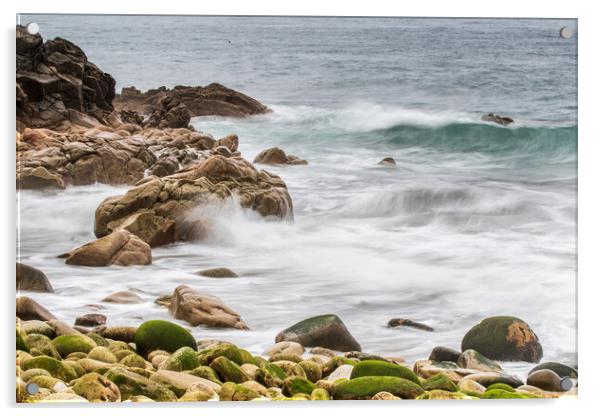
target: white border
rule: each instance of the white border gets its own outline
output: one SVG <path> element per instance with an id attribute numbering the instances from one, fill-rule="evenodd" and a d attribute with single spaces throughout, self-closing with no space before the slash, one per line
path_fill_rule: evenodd
<path id="1" fill-rule="evenodd" d="M 118 0 L 79 1 L 57 0 L 28 0 L 8 5 L 6 0 L 1 5 L 3 56 L 1 94 L 4 105 L 0 115 L 4 134 L 1 140 L 3 160 L 1 182 L 3 199 L 2 248 L 0 252 L 3 266 L 1 279 L 4 283 L 3 331 L 1 385 L 2 405 L 10 407 L 13 401 L 14 367 L 13 353 L 14 289 L 15 218 L 14 189 L 14 26 L 17 13 L 193 14 L 398 16 L 481 17 L 536 17 L 579 18 L 579 24 L 579 292 L 579 346 L 580 394 L 577 400 L 466 403 L 448 402 L 424 403 L 301 403 L 270 405 L 239 405 L 202 407 L 160 405 L 141 408 L 108 407 L 64 408 L 9 408 L 6 414 L 35 415 L 61 414 L 66 415 L 105 415 L 109 412 L 150 415 L 176 412 L 180 414 L 231 414 L 262 415 L 267 414 L 306 415 L 310 413 L 349 414 L 371 413 L 398 414 L 405 412 L 427 413 L 507 415 L 511 413 L 535 412 L 549 414 L 586 414 L 596 406 L 597 391 L 602 391 L 601 368 L 600 320 L 599 309 L 591 307 L 600 303 L 600 253 L 602 173 L 600 169 L 602 162 L 602 126 L 600 116 L 600 76 L 602 72 L 600 46 L 602 21 L 594 2 L 505 0 L 501 1 L 433 1 L 427 0 L 404 2 L 373 0 L 366 2 L 311 0 L 292 2 L 270 0 L 201 2 L 174 0 L 154 3 Z"/>

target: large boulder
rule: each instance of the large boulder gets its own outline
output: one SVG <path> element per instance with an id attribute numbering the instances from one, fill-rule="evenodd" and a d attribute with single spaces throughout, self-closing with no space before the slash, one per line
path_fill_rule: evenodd
<path id="1" fill-rule="evenodd" d="M 212 327 L 225 327 L 239 329 L 248 329 L 247 325 L 238 314 L 227 306 L 217 297 L 199 292 L 186 285 L 180 285 L 174 291 L 169 303 L 169 311 L 175 318 L 184 320 L 192 325 L 206 325 Z"/>
<path id="2" fill-rule="evenodd" d="M 151 320 L 145 322 L 139 326 L 135 334 L 134 341 L 138 352 L 146 357 L 149 353 L 156 350 L 163 350 L 169 352 L 174 352 L 179 349 L 187 346 L 196 350 L 197 346 L 195 339 L 186 329 L 174 323 L 162 320 Z"/>
<path id="3" fill-rule="evenodd" d="M 462 341 L 462 351 L 473 349 L 479 352 L 489 359 L 504 361 L 514 361 L 539 362 L 544 354 L 538 338 L 529 325 L 520 319 L 515 317 L 505 316 L 497 316 L 485 319 L 467 332 Z"/>
<path id="4" fill-rule="evenodd" d="M 361 346 L 353 337 L 338 316 L 330 314 L 312 317 L 299 322 L 279 333 L 276 337 L 275 342 L 290 341 L 297 342 L 306 347 L 318 346 L 328 348 L 339 351 L 361 351 Z"/>
<path id="5" fill-rule="evenodd" d="M 30 266 L 16 262 L 16 288 L 17 292 L 27 290 L 27 291 L 46 292 L 54 292 L 53 288 L 45 274 L 40 270 Z"/>
<path id="6" fill-rule="evenodd" d="M 152 263 L 151 247 L 135 235 L 125 230 L 120 230 L 92 242 L 86 244 L 67 253 L 65 262 L 70 265 L 76 265 L 98 267 L 112 265 L 128 266 L 133 265 L 147 265 Z"/>
<path id="7" fill-rule="evenodd" d="M 130 110 L 149 115 L 158 107 L 161 100 L 166 97 L 175 99 L 183 104 L 193 117 L 200 116 L 215 116 L 244 117 L 252 115 L 268 113 L 270 109 L 256 100 L 246 95 L 216 83 L 203 87 L 177 86 L 171 90 L 164 87 L 149 90 L 143 93 L 134 87 L 123 88 L 121 94 L 117 95 L 113 103 L 117 109 Z"/>
<path id="8" fill-rule="evenodd" d="M 26 296 L 21 296 L 16 299 L 16 316 L 21 319 L 25 321 L 29 320 L 33 320 L 48 321 L 56 319 L 56 317 L 52 313 L 36 302 L 32 299 Z"/>
<path id="9" fill-rule="evenodd" d="M 299 159 L 298 157 L 291 155 L 287 155 L 282 149 L 277 147 L 273 147 L 262 151 L 254 159 L 253 163 L 275 165 L 287 164 L 288 165 L 306 165 L 309 163 L 305 160 Z"/>
<path id="10" fill-rule="evenodd" d="M 279 177 L 262 170 L 258 172 L 250 163 L 239 157 L 226 158 L 217 154 L 201 162 L 181 170 L 175 174 L 161 178 L 149 177 L 123 195 L 106 198 L 98 207 L 95 214 L 95 233 L 97 237 L 104 237 L 117 229 L 131 225 L 133 217 L 143 212 L 154 215 L 151 228 L 133 227 L 127 228 L 148 243 L 163 244 L 176 240 L 187 240 L 191 238 L 189 234 L 202 219 L 190 215 L 191 209 L 210 203 L 219 203 L 225 199 L 236 196 L 242 207 L 252 209 L 267 217 L 292 218 L 292 202 L 285 184 Z M 175 234 L 167 231 L 172 226 L 175 222 Z"/>
<path id="11" fill-rule="evenodd" d="M 18 25 L 16 29 L 16 41 L 17 129 L 21 130 L 26 127 L 44 127 L 55 128 L 70 120 L 70 111 L 82 113 L 100 121 L 104 116 L 113 110 L 112 103 L 115 93 L 115 81 L 112 76 L 102 71 L 88 60 L 87 56 L 79 47 L 65 39 L 57 38 L 44 43 L 40 34 L 30 35 L 25 27 Z"/>
<path id="12" fill-rule="evenodd" d="M 162 128 L 187 128 L 190 122 L 191 116 L 190 112 L 186 106 L 176 98 L 171 96 L 165 96 L 158 101 L 157 106 L 148 119 L 143 124 L 144 126 Z"/>

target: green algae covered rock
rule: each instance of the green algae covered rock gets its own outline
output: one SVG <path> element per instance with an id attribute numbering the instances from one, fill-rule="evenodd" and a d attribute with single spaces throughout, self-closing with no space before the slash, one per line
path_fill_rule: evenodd
<path id="1" fill-rule="evenodd" d="M 323 347 L 339 351 L 361 351 L 361 345 L 355 340 L 339 317 L 331 314 L 312 317 L 301 321 L 279 333 L 276 337 L 275 342 L 289 341 L 296 342 L 306 347 L 312 347 L 316 346 Z"/>
<path id="2" fill-rule="evenodd" d="M 91 332 L 85 335 L 89 337 L 89 338 L 93 340 L 98 346 L 104 347 L 108 347 L 110 344 L 110 342 L 97 333 Z"/>
<path id="3" fill-rule="evenodd" d="M 73 392 L 86 399 L 91 402 L 119 402 L 121 399 L 121 394 L 117 385 L 105 377 L 95 373 L 91 373 L 83 376 L 76 380 L 73 386 Z"/>
<path id="4" fill-rule="evenodd" d="M 111 352 L 109 348 L 102 346 L 98 346 L 91 350 L 87 355 L 88 358 L 108 363 L 116 363 L 118 362 L 117 358 L 113 352 Z"/>
<path id="5" fill-rule="evenodd" d="M 63 360 L 63 364 L 75 371 L 76 374 L 78 378 L 86 374 L 85 370 L 77 361 Z"/>
<path id="6" fill-rule="evenodd" d="M 24 362 L 21 366 L 22 370 L 27 370 L 37 368 L 46 370 L 50 375 L 63 381 L 68 382 L 76 378 L 77 378 L 77 373 L 72 369 L 59 360 L 46 356 L 37 356 L 39 357 L 34 357 Z"/>
<path id="7" fill-rule="evenodd" d="M 306 375 L 308 380 L 315 382 L 322 378 L 322 366 L 314 361 L 305 360 L 298 363 L 303 369 Z"/>
<path id="8" fill-rule="evenodd" d="M 222 383 L 217 374 L 211 367 L 207 366 L 198 366 L 198 367 L 188 372 L 189 374 L 209 380 L 217 384 L 221 385 Z"/>
<path id="9" fill-rule="evenodd" d="M 515 392 L 515 389 L 512 387 L 506 384 L 502 383 L 496 383 L 492 384 L 486 388 L 486 391 L 497 389 L 505 390 L 509 392 Z"/>
<path id="10" fill-rule="evenodd" d="M 442 373 L 438 374 L 434 375 L 427 379 L 423 381 L 422 386 L 426 390 L 443 390 L 453 392 L 459 391 L 457 385 L 446 375 Z"/>
<path id="11" fill-rule="evenodd" d="M 520 319 L 515 317 L 505 316 L 497 316 L 485 319 L 467 332 L 462 341 L 462 351 L 473 349 L 479 352 L 491 360 L 513 361 L 539 362 L 544 354 L 538 338 L 529 325 Z"/>
<path id="12" fill-rule="evenodd" d="M 24 338 L 23 340 L 24 334 L 24 333 L 17 328 L 16 329 L 16 349 L 22 351 L 29 352 L 29 349 L 25 343 Z"/>
<path id="13" fill-rule="evenodd" d="M 289 354 L 277 353 L 272 355 L 269 359 L 270 362 L 283 361 L 291 361 L 297 363 L 301 362 L 303 360 L 300 356 L 293 354 Z"/>
<path id="14" fill-rule="evenodd" d="M 283 384 L 283 388 L 282 390 L 285 395 L 291 397 L 299 393 L 310 395 L 316 387 L 313 383 L 305 378 L 297 376 L 290 376 L 285 379 Z"/>
<path id="15" fill-rule="evenodd" d="M 203 365 L 210 365 L 213 360 L 218 357 L 225 357 L 239 365 L 242 365 L 244 362 L 243 357 L 239 348 L 232 344 L 228 343 L 221 343 L 217 345 L 208 349 L 204 350 L 199 353 L 199 359 Z"/>
<path id="16" fill-rule="evenodd" d="M 280 367 L 274 364 L 270 363 L 266 363 L 263 367 L 261 367 L 256 371 L 255 376 L 257 381 L 264 385 L 268 387 L 281 387 L 283 382 L 287 375 Z"/>
<path id="17" fill-rule="evenodd" d="M 38 368 L 34 368 L 36 369 L 32 369 L 25 371 L 23 371 L 20 375 L 21 380 L 24 382 L 28 382 L 31 378 L 38 376 L 46 376 L 51 377 L 50 373 L 46 370 Z"/>
<path id="18" fill-rule="evenodd" d="M 504 389 L 491 389 L 493 390 L 488 390 L 483 394 L 482 399 L 521 399 L 532 398 L 532 396 L 526 393 L 510 392 Z"/>
<path id="19" fill-rule="evenodd" d="M 424 393 L 417 397 L 417 399 L 422 400 L 456 400 L 479 399 L 476 397 L 459 392 L 453 392 L 446 390 L 431 390 Z"/>
<path id="20" fill-rule="evenodd" d="M 25 343 L 29 351 L 34 355 L 40 355 L 35 350 L 40 353 L 51 357 L 57 359 L 61 360 L 61 357 L 51 340 L 47 336 L 35 333 L 31 333 L 25 337 Z"/>
<path id="21" fill-rule="evenodd" d="M 323 376 L 328 376 L 340 366 L 345 364 L 355 366 L 359 361 L 340 356 L 335 356 L 326 362 L 322 367 Z"/>
<path id="22" fill-rule="evenodd" d="M 222 381 L 227 382 L 242 383 L 249 380 L 245 373 L 241 369 L 239 365 L 225 357 L 221 356 L 216 358 L 211 362 L 210 366 L 219 376 Z"/>
<path id="23" fill-rule="evenodd" d="M 130 353 L 132 354 L 128 354 L 120 360 L 120 364 L 121 364 L 127 367 L 137 368 L 141 368 L 142 369 L 146 368 L 146 362 L 143 357 L 140 356 L 134 353 Z"/>
<path id="24" fill-rule="evenodd" d="M 172 353 L 166 361 L 165 360 L 161 366 L 161 369 L 176 371 L 182 371 L 191 370 L 199 366 L 200 364 L 196 350 L 186 346 L 179 349 Z"/>
<path id="25" fill-rule="evenodd" d="M 218 397 L 215 391 L 210 388 L 210 387 L 203 383 L 195 383 L 188 387 L 188 388 L 184 394 L 177 400 L 182 402 L 195 401 L 193 402 L 203 401 L 207 401 Z"/>
<path id="26" fill-rule="evenodd" d="M 32 334 L 39 334 L 44 335 L 51 339 L 55 337 L 56 333 L 54 329 L 44 321 L 36 320 L 29 320 L 27 321 L 21 321 L 18 327 L 25 335 Z"/>
<path id="27" fill-rule="evenodd" d="M 351 379 L 368 376 L 389 376 L 398 377 L 409 380 L 419 385 L 420 385 L 420 381 L 414 372 L 408 368 L 400 365 L 378 360 L 365 360 L 356 364 L 353 369 L 351 375 Z"/>
<path id="28" fill-rule="evenodd" d="M 161 320 L 149 320 L 140 325 L 137 329 L 134 338 L 134 343 L 139 354 L 146 356 L 152 351 L 160 349 L 171 353 L 183 347 L 189 347 L 196 351 L 197 345 L 193 336 L 184 328 L 172 322 Z"/>
<path id="29" fill-rule="evenodd" d="M 417 384 L 409 380 L 398 377 L 386 376 L 366 376 L 357 378 L 350 380 L 342 380 L 341 382 L 335 383 L 333 397 L 336 400 L 366 400 L 370 399 L 376 394 L 380 392 L 385 391 L 404 399 L 414 399 L 425 391 Z"/>
<path id="30" fill-rule="evenodd" d="M 84 335 L 62 335 L 57 337 L 52 340 L 53 345 L 61 356 L 65 357 L 73 352 L 78 352 L 89 353 L 92 349 L 96 347 L 97 345 L 92 339 Z"/>
<path id="31" fill-rule="evenodd" d="M 143 376 L 121 367 L 112 367 L 103 375 L 109 380 L 118 386 L 122 400 L 127 400 L 133 396 L 142 395 L 147 397 L 156 401 L 176 401 L 177 397 L 171 390 Z"/>
<path id="32" fill-rule="evenodd" d="M 258 393 L 251 389 L 247 387 L 237 384 L 233 382 L 227 382 L 223 384 L 219 394 L 220 401 L 249 401 L 253 399 L 261 397 Z"/>
<path id="33" fill-rule="evenodd" d="M 240 365 L 248 363 L 248 364 L 252 364 L 256 365 L 258 363 L 257 362 L 254 356 L 248 351 L 242 348 L 238 348 L 239 352 L 241 356 L 241 364 L 238 365 Z"/>
<path id="34" fill-rule="evenodd" d="M 316 388 L 311 392 L 310 399 L 311 400 L 331 400 L 331 397 L 329 393 L 326 389 L 322 388 Z"/>

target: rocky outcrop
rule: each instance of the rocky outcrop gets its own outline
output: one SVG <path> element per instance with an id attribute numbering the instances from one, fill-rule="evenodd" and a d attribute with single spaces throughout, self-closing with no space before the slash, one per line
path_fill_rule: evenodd
<path id="1" fill-rule="evenodd" d="M 67 185 L 85 185 L 99 183 L 116 185 L 133 184 L 142 179 L 147 171 L 154 176 L 164 176 L 172 174 L 181 168 L 211 155 L 215 140 L 209 135 L 185 129 L 158 129 L 150 128 L 142 130 L 139 126 L 123 123 L 116 116 L 110 120 L 116 126 L 85 129 L 80 132 L 60 132 L 44 129 L 26 129 L 21 133 L 17 133 L 17 189 L 63 188 Z"/>
<path id="2" fill-rule="evenodd" d="M 164 87 L 149 90 L 143 93 L 134 87 L 123 88 L 121 94 L 116 96 L 113 103 L 117 109 L 134 111 L 143 114 L 150 115 L 156 110 L 161 100 L 166 97 L 174 99 L 183 104 L 192 116 L 216 116 L 239 117 L 268 113 L 270 109 L 256 100 L 246 95 L 216 83 L 203 87 L 177 86 L 172 89 Z"/>
<path id="3" fill-rule="evenodd" d="M 97 237 L 103 237 L 118 229 L 126 227 L 148 243 L 160 241 L 162 244 L 178 240 L 191 240 L 196 234 L 195 227 L 204 220 L 190 216 L 190 209 L 212 202 L 218 202 L 235 195 L 243 208 L 250 208 L 267 217 L 288 218 L 292 217 L 292 202 L 284 182 L 277 176 L 264 171 L 258 171 L 247 161 L 239 157 L 228 158 L 218 155 L 214 155 L 205 160 L 181 170 L 175 174 L 161 178 L 148 177 L 125 194 L 108 198 L 98 206 L 95 216 L 95 233 Z M 142 212 L 152 215 L 154 225 L 150 228 L 135 225 L 136 217 Z M 137 229 L 145 231 L 137 233 Z M 175 228 L 175 232 L 168 231 Z"/>
<path id="4" fill-rule="evenodd" d="M 24 290 L 42 292 L 54 292 L 53 288 L 45 274 L 41 271 L 33 267 L 17 262 L 16 265 L 16 289 L 18 292 Z"/>
<path id="5" fill-rule="evenodd" d="M 361 351 L 361 345 L 355 340 L 339 317 L 335 315 L 322 315 L 303 320 L 288 328 L 279 333 L 276 337 L 275 342 L 290 341 L 296 342 L 306 347 L 318 346 L 328 348 L 339 351 Z"/>
<path id="6" fill-rule="evenodd" d="M 151 247 L 135 235 L 125 230 L 120 230 L 75 249 L 64 255 L 66 264 L 97 267 L 112 265 L 128 266 L 133 265 L 145 265 L 152 263 Z"/>
<path id="7" fill-rule="evenodd" d="M 238 314 L 227 306 L 218 298 L 214 296 L 199 292 L 186 285 L 180 285 L 174 290 L 173 294 L 169 300 L 163 298 L 163 302 L 168 302 L 170 313 L 177 319 L 182 319 L 194 326 L 201 325 L 206 325 L 212 327 L 223 327 L 239 329 L 248 329 L 248 327 Z"/>
<path id="8" fill-rule="evenodd" d="M 184 128 L 188 127 L 191 118 L 191 114 L 187 107 L 177 98 L 172 96 L 165 96 L 159 100 L 156 107 L 151 114 L 148 120 L 143 123 L 144 126 L 160 128 Z"/>
<path id="9" fill-rule="evenodd" d="M 288 155 L 281 149 L 277 147 L 275 147 L 268 149 L 264 150 L 257 155 L 252 163 L 275 165 L 285 164 L 290 165 L 306 165 L 309 163 L 305 160 L 300 159 L 297 157 L 292 155 Z"/>
<path id="10" fill-rule="evenodd" d="M 102 71 L 95 65 L 89 61 L 85 53 L 77 46 L 65 39 L 57 38 L 44 42 L 40 34 L 32 35 L 22 26 L 16 26 L 16 101 L 17 129 L 21 131 L 26 127 L 38 127 L 57 128 L 62 125 L 69 124 L 81 114 L 88 116 L 94 120 L 99 121 L 113 110 L 112 103 L 115 93 L 115 81 L 112 76 Z"/>

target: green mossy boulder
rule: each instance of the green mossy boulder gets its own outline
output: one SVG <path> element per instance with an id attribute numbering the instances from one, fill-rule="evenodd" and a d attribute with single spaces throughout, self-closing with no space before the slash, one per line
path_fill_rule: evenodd
<path id="1" fill-rule="evenodd" d="M 59 360 L 61 359 L 61 357 L 54 345 L 50 339 L 44 335 L 33 333 L 26 336 L 24 341 L 28 349 L 33 355 L 46 355 Z M 34 354 L 34 350 L 36 350 L 42 354 L 36 353 Z"/>
<path id="2" fill-rule="evenodd" d="M 186 391 L 177 401 L 183 402 L 194 401 L 194 402 L 203 401 L 207 401 L 218 397 L 215 391 L 208 386 L 203 383 L 193 383 Z"/>
<path id="3" fill-rule="evenodd" d="M 140 325 L 137 329 L 135 334 L 134 339 L 138 353 L 144 356 L 153 351 L 159 349 L 167 351 L 171 353 L 183 347 L 189 347 L 196 351 L 197 345 L 195 339 L 186 329 L 174 323 L 162 320 L 149 320 Z"/>
<path id="4" fill-rule="evenodd" d="M 213 360 L 218 357 L 225 357 L 239 365 L 242 365 L 244 362 L 241 353 L 240 349 L 234 345 L 229 343 L 222 343 L 211 348 L 204 350 L 199 353 L 199 359 L 203 365 L 210 365 Z"/>
<path id="5" fill-rule="evenodd" d="M 68 355 L 73 352 L 78 352 L 89 353 L 92 349 L 96 347 L 97 345 L 92 339 L 84 335 L 62 335 L 53 339 L 52 343 L 62 358 Z"/>
<path id="6" fill-rule="evenodd" d="M 408 368 L 400 365 L 378 360 L 366 360 L 357 363 L 354 367 L 351 374 L 351 379 L 369 376 L 389 376 L 398 377 L 409 380 L 419 385 L 420 385 L 420 381 L 414 372 Z"/>
<path id="7" fill-rule="evenodd" d="M 86 399 L 91 402 L 119 402 L 121 399 L 121 395 L 120 390 L 117 385 L 104 376 L 95 373 L 91 373 L 83 376 L 76 380 L 73 386 L 73 392 Z"/>
<path id="8" fill-rule="evenodd" d="M 109 347 L 110 343 L 109 341 L 98 334 L 93 332 L 89 332 L 91 333 L 86 334 L 89 338 L 93 340 L 98 346 L 105 347 Z"/>
<path id="9" fill-rule="evenodd" d="M 221 356 L 216 358 L 211 362 L 210 367 L 218 374 L 220 379 L 225 382 L 233 382 L 238 384 L 249 380 L 245 373 L 241 369 L 239 365 L 225 357 Z"/>
<path id="10" fill-rule="evenodd" d="M 167 360 L 161 365 L 161 369 L 169 370 L 174 371 L 182 371 L 191 370 L 199 366 L 200 364 L 197 351 L 189 347 L 182 347 L 171 354 Z"/>
<path id="11" fill-rule="evenodd" d="M 127 400 L 133 396 L 142 395 L 147 397 L 156 401 L 167 401 L 172 402 L 177 400 L 176 395 L 169 389 L 156 382 L 152 381 L 145 377 L 124 368 L 118 367 L 112 367 L 104 374 L 106 378 L 117 385 L 121 394 L 121 400 Z"/>
<path id="12" fill-rule="evenodd" d="M 319 346 L 339 351 L 361 351 L 361 345 L 355 340 L 339 317 L 332 314 L 316 316 L 301 321 L 279 333 L 276 337 L 275 342 L 289 341 L 296 342 L 304 346 L 309 347 Z"/>
<path id="13" fill-rule="evenodd" d="M 248 351 L 244 349 L 240 348 L 238 348 L 239 352 L 241 356 L 241 363 L 240 365 L 248 363 L 248 364 L 252 364 L 256 365 L 256 361 L 254 356 Z"/>
<path id="14" fill-rule="evenodd" d="M 271 362 L 282 361 L 289 361 L 297 363 L 301 362 L 303 360 L 300 356 L 292 354 L 287 354 L 277 353 L 273 355 L 269 358 L 270 363 Z"/>
<path id="15" fill-rule="evenodd" d="M 247 387 L 237 384 L 233 382 L 227 382 L 222 385 L 219 395 L 220 401 L 249 401 L 253 399 L 261 397 L 258 393 L 251 389 Z"/>
<path id="16" fill-rule="evenodd" d="M 310 395 L 316 387 L 313 383 L 305 378 L 297 376 L 290 376 L 285 379 L 283 385 L 282 391 L 286 396 L 291 397 L 299 393 Z"/>
<path id="17" fill-rule="evenodd" d="M 20 375 L 21 380 L 24 382 L 28 382 L 31 378 L 38 376 L 46 376 L 50 377 L 51 375 L 48 371 L 43 369 L 35 368 L 36 369 L 32 369 L 25 371 L 23 371 Z"/>
<path id="18" fill-rule="evenodd" d="M 118 361 L 116 356 L 112 353 L 108 347 L 98 346 L 93 349 L 89 352 L 87 356 L 88 358 L 108 363 L 117 363 Z"/>
<path id="19" fill-rule="evenodd" d="M 18 324 L 18 328 L 26 335 L 31 334 L 40 334 L 52 339 L 57 335 L 54 329 L 44 321 L 36 320 L 29 320 L 27 321 L 22 321 Z"/>
<path id="20" fill-rule="evenodd" d="M 120 364 L 121 364 L 127 367 L 138 368 L 145 369 L 147 364 L 143 357 L 140 356 L 134 353 L 132 353 L 127 355 L 121 359 Z"/>
<path id="21" fill-rule="evenodd" d="M 539 362 L 544 354 L 537 335 L 532 330 L 527 323 L 516 317 L 504 316 L 497 316 L 485 319 L 467 332 L 462 341 L 462 351 L 473 349 L 479 352 L 491 360 L 514 361 Z"/>
<path id="22" fill-rule="evenodd" d="M 439 373 L 423 381 L 422 386 L 425 390 L 443 390 L 447 391 L 454 392 L 458 391 L 458 387 L 449 377 L 442 373 Z"/>
<path id="23" fill-rule="evenodd" d="M 16 349 L 22 351 L 29 352 L 29 349 L 25 342 L 23 338 L 25 333 L 19 330 L 19 328 L 16 328 Z"/>
<path id="24" fill-rule="evenodd" d="M 477 399 L 476 397 L 464 394 L 460 392 L 451 392 L 447 390 L 430 390 L 432 391 L 427 391 L 421 395 L 416 398 L 422 400 L 448 400 Z"/>
<path id="25" fill-rule="evenodd" d="M 340 356 L 335 356 L 329 360 L 324 364 L 322 368 L 323 376 L 328 376 L 335 370 L 340 366 L 346 364 L 350 365 L 355 366 L 359 361 Z"/>
<path id="26" fill-rule="evenodd" d="M 578 378 L 578 371 L 571 367 L 560 363 L 554 362 L 546 362 L 538 365 L 533 368 L 529 371 L 529 374 L 539 370 L 550 370 L 556 373 L 558 376 L 563 377 Z"/>
<path id="27" fill-rule="evenodd" d="M 63 360 L 63 364 L 68 367 L 75 371 L 76 374 L 78 378 L 86 374 L 86 371 L 77 361 Z"/>
<path id="28" fill-rule="evenodd" d="M 209 380 L 217 384 L 221 385 L 222 383 L 217 374 L 211 367 L 207 366 L 199 366 L 194 369 L 188 372 L 189 374 Z"/>
<path id="29" fill-rule="evenodd" d="M 510 392 L 504 389 L 491 389 L 493 390 L 488 390 L 483 394 L 482 399 L 520 399 L 531 398 L 531 396 L 525 393 Z"/>
<path id="30" fill-rule="evenodd" d="M 314 361 L 305 360 L 298 363 L 303 369 L 306 375 L 307 379 L 312 382 L 316 382 L 322 378 L 322 366 Z"/>
<path id="31" fill-rule="evenodd" d="M 331 397 L 329 393 L 326 389 L 320 388 L 316 388 L 311 392 L 310 399 L 311 400 L 331 400 Z"/>
<path id="32" fill-rule="evenodd" d="M 119 350 L 114 352 L 113 352 L 118 361 L 120 362 L 126 357 L 130 355 L 137 355 L 134 351 L 130 350 Z"/>
<path id="33" fill-rule="evenodd" d="M 34 357 L 24 362 L 20 367 L 24 370 L 38 368 L 46 370 L 50 375 L 63 381 L 68 382 L 76 378 L 77 378 L 77 373 L 72 369 L 59 360 L 46 356 L 40 356 Z"/>
<path id="34" fill-rule="evenodd" d="M 80 359 L 87 358 L 88 356 L 88 354 L 81 352 L 72 352 L 74 353 L 70 353 L 66 358 L 65 356 L 65 360 L 72 360 L 76 361 Z"/>
<path id="35" fill-rule="evenodd" d="M 264 367 L 260 367 L 256 372 L 255 376 L 257 381 L 267 387 L 281 387 L 283 382 L 287 375 L 280 367 L 274 364 L 270 363 L 266 363 Z"/>
<path id="36" fill-rule="evenodd" d="M 417 384 L 409 380 L 398 377 L 386 376 L 367 376 L 357 378 L 350 380 L 342 380 L 339 382 L 335 382 L 333 396 L 334 400 L 366 400 L 370 399 L 379 392 L 386 391 L 398 397 L 405 399 L 414 399 L 425 391 Z"/>
<path id="37" fill-rule="evenodd" d="M 515 392 L 515 389 L 512 387 L 506 384 L 502 383 L 496 383 L 492 384 L 486 388 L 486 391 L 497 389 L 505 390 L 509 392 Z"/>
<path id="38" fill-rule="evenodd" d="M 122 341 L 110 341 L 108 347 L 110 351 L 117 355 L 119 351 L 122 351 L 135 352 L 133 348 L 127 343 Z"/>
<path id="39" fill-rule="evenodd" d="M 30 379 L 30 384 L 36 384 L 39 388 L 51 390 L 53 392 L 59 392 L 67 388 L 66 384 L 63 381 L 51 376 L 38 375 Z"/>
<path id="40" fill-rule="evenodd" d="M 297 376 L 307 378 L 305 372 L 301 366 L 297 363 L 289 361 L 278 361 L 273 363 L 278 366 L 289 376 Z"/>

